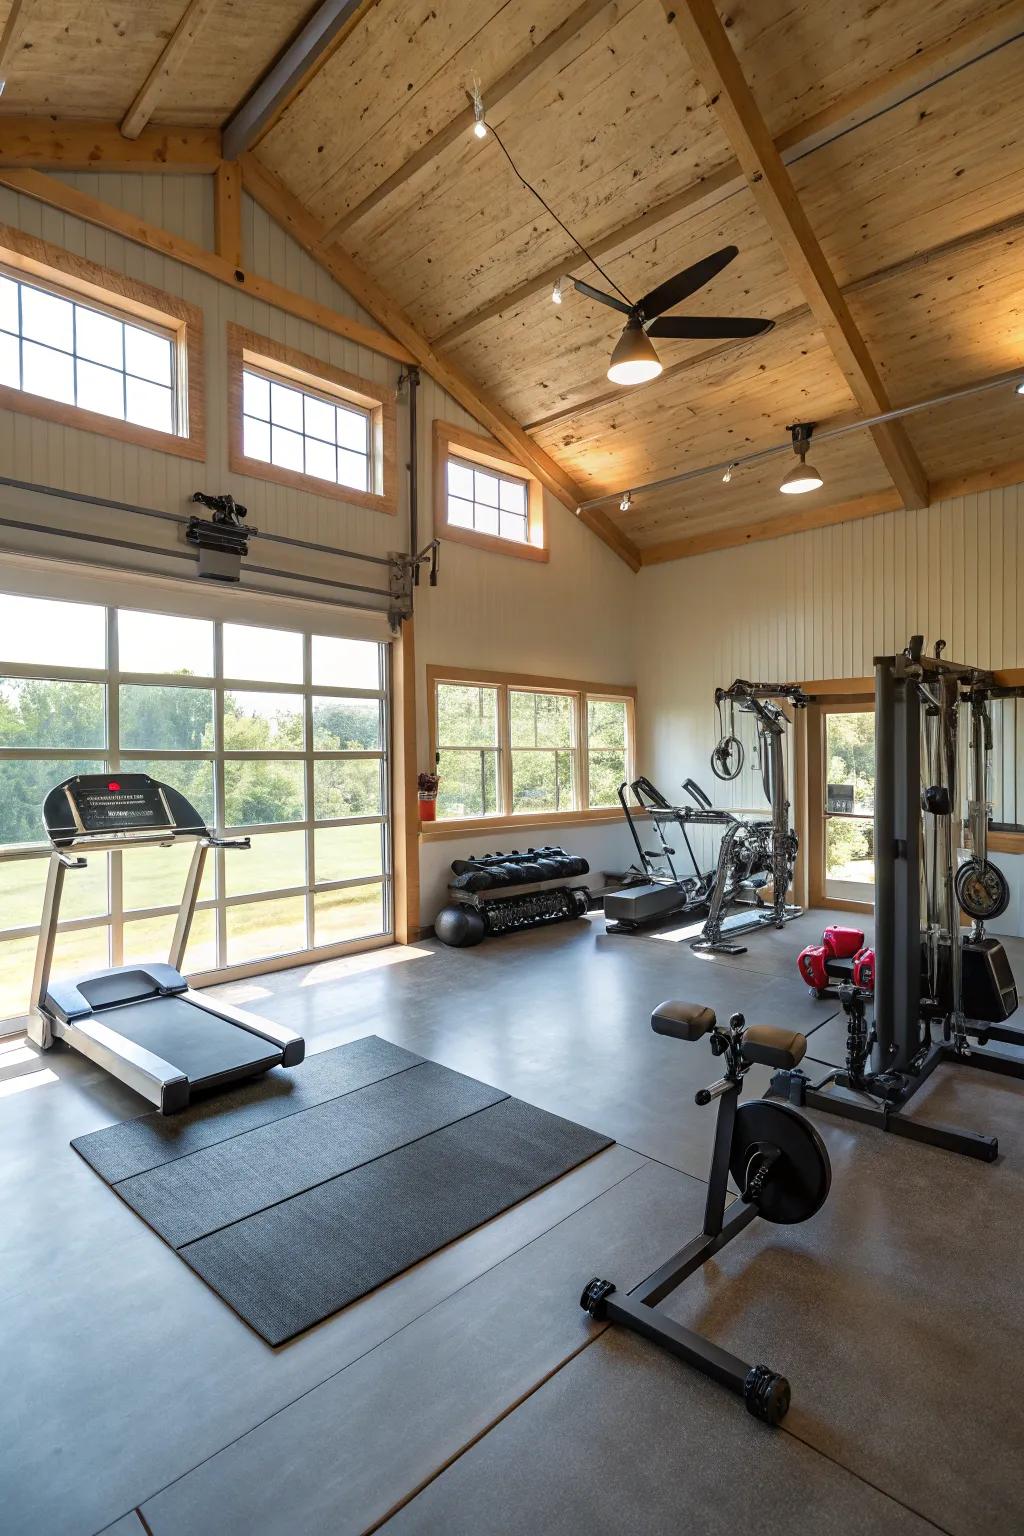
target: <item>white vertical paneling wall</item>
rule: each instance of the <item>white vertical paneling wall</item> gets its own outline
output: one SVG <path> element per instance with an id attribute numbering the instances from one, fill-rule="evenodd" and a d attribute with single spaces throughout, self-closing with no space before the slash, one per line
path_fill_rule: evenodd
<path id="1" fill-rule="evenodd" d="M 230 320 L 366 378 L 395 386 L 401 369 L 394 361 L 301 321 L 157 253 L 9 190 L 0 189 L 0 220 L 103 265 L 186 299 L 204 310 L 208 457 L 204 465 L 81 431 L 0 410 L 0 475 L 175 512 L 185 511 L 192 490 L 230 491 L 250 508 L 250 522 L 268 531 L 377 554 L 408 549 L 408 406 L 402 399 L 399 410 L 400 509 L 397 518 L 228 472 L 225 328 Z M 542 564 L 445 543 L 439 587 L 420 586 L 416 599 L 416 651 L 421 685 L 418 729 L 421 768 L 430 768 L 423 675 L 427 664 L 451 664 L 625 684 L 637 680 L 629 630 L 636 577 L 555 498 L 545 496 L 550 560 Z M 207 177 L 92 173 L 62 178 L 81 190 L 209 248 L 213 238 L 212 185 Z M 247 196 L 242 205 L 245 266 L 281 285 L 370 325 L 375 322 Z M 176 533 L 153 522 L 9 489 L 0 489 L 0 506 L 6 515 L 167 545 Z M 426 376 L 419 394 L 419 544 L 433 535 L 432 423 L 436 417 L 479 431 L 479 424 Z M 564 839 L 601 867 L 629 862 L 622 828 L 568 829 Z M 441 903 L 449 860 L 466 850 L 456 843 L 423 844 L 423 920 L 428 923 Z M 324 569 L 324 557 L 305 557 L 305 569 L 377 585 L 365 566 Z M 303 562 L 304 557 L 256 543 L 260 562 L 277 566 Z M 0 546 L 37 550 L 41 541 L 0 528 Z M 551 829 L 537 828 L 536 840 L 547 841 Z"/>
<path id="2" fill-rule="evenodd" d="M 800 681 L 871 674 L 874 656 L 901 650 L 913 633 L 947 641 L 947 656 L 992 668 L 1024 665 L 1024 485 L 945 501 L 920 511 L 903 511 L 643 569 L 635 585 L 634 642 L 641 693 L 640 768 L 674 797 L 683 778 L 693 775 L 722 804 L 758 804 L 755 768 L 749 762 L 736 786 L 715 784 L 707 761 L 717 733 L 712 692 L 736 678 Z M 1014 871 L 1024 858 L 999 856 L 1014 884 L 1024 885 Z M 1020 897 L 1006 918 L 1020 932 Z"/>

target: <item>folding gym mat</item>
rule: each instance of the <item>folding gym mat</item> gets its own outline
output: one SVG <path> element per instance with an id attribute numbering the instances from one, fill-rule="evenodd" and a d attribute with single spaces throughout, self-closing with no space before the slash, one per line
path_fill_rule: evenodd
<path id="1" fill-rule="evenodd" d="M 612 1143 L 609 1139 L 371 1035 L 310 1058 L 289 1072 L 277 1071 L 168 1118 L 156 1113 L 77 1138 L 71 1146 L 268 1344 L 281 1344 L 542 1187 Z"/>

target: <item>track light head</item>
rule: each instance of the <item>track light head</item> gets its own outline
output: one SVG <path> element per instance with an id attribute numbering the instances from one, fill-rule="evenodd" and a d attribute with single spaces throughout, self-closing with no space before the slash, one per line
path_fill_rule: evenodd
<path id="1" fill-rule="evenodd" d="M 784 494 L 803 494 L 820 488 L 823 484 L 823 477 L 813 466 L 806 463 L 806 456 L 815 423 L 796 423 L 787 428 L 791 432 L 793 450 L 801 462 L 785 475 L 779 487 L 780 492 Z"/>
<path id="2" fill-rule="evenodd" d="M 551 296 L 552 302 L 558 305 L 562 303 L 563 288 L 568 280 L 563 276 L 560 276 L 553 285 Z"/>
<path id="3" fill-rule="evenodd" d="M 620 499 L 619 508 L 621 512 L 626 513 L 630 511 L 632 504 L 632 492 L 627 490 Z"/>
<path id="4" fill-rule="evenodd" d="M 611 356 L 607 376 L 610 381 L 622 385 L 637 385 L 657 377 L 662 371 L 662 365 L 638 315 L 631 314 Z"/>
<path id="5" fill-rule="evenodd" d="M 485 138 L 487 134 L 487 127 L 484 115 L 484 108 L 478 80 L 474 78 L 472 89 L 470 93 L 474 114 L 473 134 L 479 139 Z"/>
<path id="6" fill-rule="evenodd" d="M 1017 395 L 1024 396 L 1024 377 L 1015 385 L 1015 392 Z"/>
<path id="7" fill-rule="evenodd" d="M 737 462 L 733 460 L 726 468 L 722 476 L 722 481 L 725 485 L 731 483 L 733 473 L 739 466 Z"/>

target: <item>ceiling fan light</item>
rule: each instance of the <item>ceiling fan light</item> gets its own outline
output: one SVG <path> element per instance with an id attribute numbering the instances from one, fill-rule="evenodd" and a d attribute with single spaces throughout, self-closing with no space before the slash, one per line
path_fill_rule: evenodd
<path id="1" fill-rule="evenodd" d="M 607 373 L 608 380 L 623 385 L 637 385 L 653 379 L 662 373 L 662 365 L 652 344 L 637 317 L 631 315 L 612 353 Z"/>
<path id="2" fill-rule="evenodd" d="M 820 488 L 824 484 L 822 475 L 811 465 L 802 462 L 790 470 L 783 479 L 779 487 L 780 492 L 786 494 L 803 494 Z"/>

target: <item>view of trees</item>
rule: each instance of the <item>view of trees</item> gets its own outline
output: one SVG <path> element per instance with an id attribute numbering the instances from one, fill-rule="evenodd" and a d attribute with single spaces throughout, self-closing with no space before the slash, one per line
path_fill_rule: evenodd
<path id="1" fill-rule="evenodd" d="M 437 695 L 437 739 L 439 747 L 438 815 L 442 817 L 469 817 L 493 814 L 500 810 L 498 788 L 498 689 L 484 686 L 440 684 Z M 509 688 L 508 700 L 513 812 L 545 812 L 575 808 L 575 697 Z M 587 738 L 590 807 L 616 805 L 618 788 L 626 773 L 626 705 L 623 701 L 592 699 L 587 702 Z"/>
<path id="2" fill-rule="evenodd" d="M 843 714 L 827 714 L 826 719 L 826 784 L 853 785 L 854 813 L 865 820 L 830 817 L 826 826 L 826 873 L 833 877 L 873 881 L 873 820 L 875 781 L 875 725 L 873 712 L 867 710 Z"/>
<path id="3" fill-rule="evenodd" d="M 214 743 L 213 694 L 210 689 L 122 685 L 119 702 L 121 746 L 154 754 L 132 766 L 173 783 L 211 823 L 214 819 L 212 757 Z M 51 748 L 61 752 L 106 746 L 103 684 L 9 679 L 0 686 L 0 748 Z M 270 759 L 227 762 L 225 769 L 225 804 L 221 820 L 227 825 L 256 825 L 301 820 L 304 816 L 304 777 L 302 763 Z M 42 801 L 54 784 L 77 773 L 103 771 L 102 760 L 6 759 L 0 762 L 0 844 L 40 842 Z M 303 717 L 300 695 L 226 693 L 224 735 L 227 748 L 246 751 L 302 751 Z M 320 761 L 315 764 L 316 816 L 321 819 L 381 814 L 381 777 L 379 761 Z M 314 703 L 314 745 L 319 750 L 379 751 L 382 743 L 378 701 L 324 697 Z M 175 751 L 211 753 L 207 760 L 161 760 L 160 754 Z"/>

